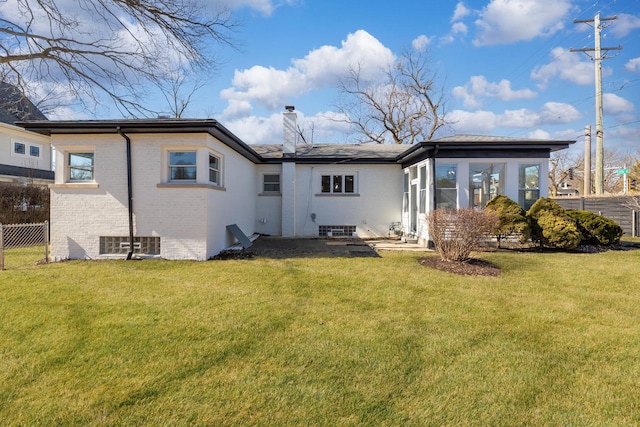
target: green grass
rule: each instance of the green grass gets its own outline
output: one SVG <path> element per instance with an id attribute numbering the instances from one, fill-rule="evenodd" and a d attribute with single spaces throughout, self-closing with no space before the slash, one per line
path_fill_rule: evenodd
<path id="1" fill-rule="evenodd" d="M 595 254 L 531 253 L 485 253 L 480 255 L 503 269 L 500 277 L 461 277 L 419 266 L 413 253 L 385 253 L 382 258 L 312 258 L 201 262 L 134 261 L 66 262 L 0 272 L 0 425 L 250 425 L 405 426 L 476 425 L 640 425 L 640 251 L 610 252 Z"/>

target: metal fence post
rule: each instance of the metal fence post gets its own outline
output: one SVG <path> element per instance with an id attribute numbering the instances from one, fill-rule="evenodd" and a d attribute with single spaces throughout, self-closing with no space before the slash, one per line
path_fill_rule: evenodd
<path id="1" fill-rule="evenodd" d="M 3 233 L 3 226 L 0 222 L 0 271 L 4 271 L 4 252 Z"/>
<path id="2" fill-rule="evenodd" d="M 49 262 L 49 222 L 45 221 L 43 225 L 44 237 L 44 262 L 47 263 Z"/>

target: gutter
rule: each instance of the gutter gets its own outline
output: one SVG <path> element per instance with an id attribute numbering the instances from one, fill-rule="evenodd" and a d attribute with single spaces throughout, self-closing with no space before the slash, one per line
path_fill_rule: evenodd
<path id="1" fill-rule="evenodd" d="M 129 242 L 129 251 L 126 258 L 127 260 L 131 260 L 134 252 L 134 235 L 133 212 L 132 182 L 132 173 L 131 150 L 131 141 L 129 137 L 123 133 L 120 126 L 117 126 L 116 131 L 125 139 L 126 143 L 127 172 L 128 209 Z"/>

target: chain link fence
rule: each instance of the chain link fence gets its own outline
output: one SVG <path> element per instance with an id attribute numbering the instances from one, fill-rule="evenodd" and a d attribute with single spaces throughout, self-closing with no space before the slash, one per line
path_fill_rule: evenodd
<path id="1" fill-rule="evenodd" d="M 0 224 L 0 271 L 5 270 L 9 263 L 12 268 L 15 266 L 31 265 L 35 263 L 49 263 L 49 224 L 45 221 L 44 223 L 32 224 Z"/>

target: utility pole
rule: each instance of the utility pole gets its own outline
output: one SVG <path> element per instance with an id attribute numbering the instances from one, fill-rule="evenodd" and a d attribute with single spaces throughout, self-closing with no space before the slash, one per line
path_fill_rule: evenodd
<path id="1" fill-rule="evenodd" d="M 586 23 L 593 26 L 595 33 L 595 48 L 570 49 L 571 52 L 594 52 L 594 56 L 591 58 L 595 64 L 596 107 L 595 105 L 596 115 L 596 131 L 595 186 L 595 195 L 602 195 L 604 192 L 604 155 L 603 132 L 603 114 L 602 91 L 602 60 L 605 59 L 606 53 L 611 50 L 621 50 L 622 46 L 605 48 L 601 48 L 601 31 L 603 27 L 601 21 L 609 21 L 616 20 L 617 16 L 605 18 L 600 18 L 599 12 L 592 20 L 574 20 L 574 23 Z M 605 54 L 601 54 L 604 50 Z"/>
<path id="2" fill-rule="evenodd" d="M 585 128 L 585 146 L 584 169 L 584 185 L 583 192 L 584 196 L 589 196 L 591 193 L 591 126 L 587 125 Z"/>

